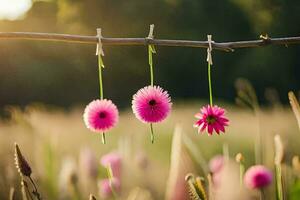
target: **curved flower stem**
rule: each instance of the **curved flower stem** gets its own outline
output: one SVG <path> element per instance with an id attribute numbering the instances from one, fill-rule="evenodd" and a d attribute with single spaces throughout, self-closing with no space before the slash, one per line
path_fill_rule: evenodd
<path id="1" fill-rule="evenodd" d="M 114 177 L 113 172 L 111 168 L 111 166 L 110 164 L 107 168 L 106 166 L 107 174 L 109 179 L 109 183 L 114 199 L 118 199 L 118 194 L 115 189 L 113 183 L 113 181 Z"/>
<path id="2" fill-rule="evenodd" d="M 103 97 L 103 89 L 102 74 L 102 68 L 104 68 L 104 66 L 103 61 L 101 56 L 99 53 L 98 57 L 98 61 L 99 75 L 99 86 L 100 92 L 99 90 L 100 94 L 100 98 L 102 101 Z"/>
<path id="3" fill-rule="evenodd" d="M 211 76 L 211 66 L 208 62 L 208 77 L 209 91 L 210 105 L 211 106 L 213 106 L 213 102 L 212 97 L 213 99 L 212 95 L 212 91 Z"/>
<path id="4" fill-rule="evenodd" d="M 104 66 L 102 58 L 100 54 L 98 54 L 98 60 L 99 76 L 99 85 L 100 99 L 103 100 L 103 88 L 102 73 L 102 68 L 104 68 Z M 105 134 L 103 131 L 102 136 L 102 143 L 105 144 L 106 144 Z"/>
<path id="5" fill-rule="evenodd" d="M 239 173 L 240 177 L 240 187 L 244 186 L 243 185 L 243 180 L 244 176 L 245 168 L 242 162 L 240 162 L 239 165 L 240 175 Z"/>
<path id="6" fill-rule="evenodd" d="M 104 131 L 102 134 L 102 143 L 105 144 L 106 144 L 106 139 Z"/>
<path id="7" fill-rule="evenodd" d="M 148 45 L 148 55 L 150 70 L 150 82 L 152 87 L 154 84 L 154 80 L 153 65 L 153 53 L 157 53 L 156 52 L 154 45 Z M 154 124 L 150 123 L 151 140 L 152 145 L 154 142 L 154 136 L 153 125 Z"/>
<path id="8" fill-rule="evenodd" d="M 154 80 L 153 65 L 153 53 L 156 53 L 155 47 L 152 45 L 148 45 L 148 55 L 150 70 L 150 82 L 152 87 L 154 84 Z"/>
<path id="9" fill-rule="evenodd" d="M 153 125 L 154 124 L 150 123 L 150 127 L 151 137 L 151 143 L 153 144 L 154 143 L 154 139 L 155 137 L 154 136 Z"/>
<path id="10" fill-rule="evenodd" d="M 266 200 L 266 196 L 264 188 L 261 188 L 260 191 L 260 200 Z"/>

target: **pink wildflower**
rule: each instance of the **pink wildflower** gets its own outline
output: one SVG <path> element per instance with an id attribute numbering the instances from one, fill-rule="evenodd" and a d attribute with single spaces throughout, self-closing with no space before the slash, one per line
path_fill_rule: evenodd
<path id="1" fill-rule="evenodd" d="M 83 174 L 85 178 L 94 179 L 97 177 L 98 169 L 98 165 L 96 157 L 93 151 L 90 149 L 86 147 L 80 151 L 79 161 L 79 165 L 80 169 Z"/>
<path id="2" fill-rule="evenodd" d="M 218 135 L 220 132 L 225 132 L 225 126 L 229 126 L 228 125 L 229 120 L 225 117 L 225 110 L 222 108 L 215 105 L 216 106 L 212 106 L 208 105 L 202 108 L 199 113 L 198 113 L 194 116 L 199 119 L 194 125 L 194 127 L 197 127 L 199 133 L 204 131 L 206 128 L 209 135 L 212 135 L 214 130 Z"/>
<path id="3" fill-rule="evenodd" d="M 103 100 L 95 100 L 90 103 L 86 106 L 83 117 L 86 125 L 89 130 L 96 132 L 103 132 L 108 130 L 115 126 L 118 121 L 118 111 L 117 107 L 113 104 L 111 100 L 107 100 L 105 99 Z"/>
<path id="4" fill-rule="evenodd" d="M 213 157 L 209 162 L 209 166 L 210 172 L 215 173 L 217 173 L 221 171 L 224 165 L 224 157 L 221 155 L 217 155 Z"/>
<path id="5" fill-rule="evenodd" d="M 101 164 L 105 167 L 107 168 L 110 167 L 112 171 L 114 177 L 120 179 L 121 177 L 121 173 L 122 161 L 121 157 L 118 153 L 112 152 L 113 153 L 109 153 L 103 156 L 102 156 L 101 160 Z"/>
<path id="6" fill-rule="evenodd" d="M 247 188 L 248 187 L 250 189 L 259 189 L 267 186 L 271 184 L 272 180 L 272 172 L 268 169 L 265 167 L 261 165 L 257 165 L 249 168 L 246 172 L 244 178 L 244 182 Z"/>
<path id="7" fill-rule="evenodd" d="M 98 186 L 99 184 L 99 188 L 100 196 L 105 199 L 106 199 L 112 196 L 113 195 L 113 191 L 115 192 L 119 192 L 120 190 L 120 181 L 118 179 L 114 178 L 112 180 L 106 179 L 102 179 L 104 180 L 99 181 Z"/>
<path id="8" fill-rule="evenodd" d="M 139 120 L 145 123 L 154 123 L 159 122 L 163 120 L 167 117 L 171 110 L 171 104 L 172 106 L 171 99 L 167 91 L 164 91 L 161 87 L 157 86 L 146 86 L 138 91 L 133 97 L 132 104 L 132 108 L 135 115 Z"/>

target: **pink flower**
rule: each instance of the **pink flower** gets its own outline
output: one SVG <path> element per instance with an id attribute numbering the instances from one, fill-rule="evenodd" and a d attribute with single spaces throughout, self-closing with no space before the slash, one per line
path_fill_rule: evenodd
<path id="1" fill-rule="evenodd" d="M 83 117 L 86 125 L 89 130 L 96 132 L 103 132 L 108 130 L 115 126 L 118 121 L 118 111 L 117 107 L 113 104 L 111 100 L 107 100 L 105 99 L 103 100 L 95 100 L 90 103 L 86 106 Z"/>
<path id="2" fill-rule="evenodd" d="M 272 180 L 272 172 L 268 169 L 265 167 L 261 165 L 257 165 L 249 168 L 246 172 L 244 178 L 244 182 L 247 188 L 248 187 L 250 189 L 257 189 L 265 187 L 271 184 Z"/>
<path id="3" fill-rule="evenodd" d="M 119 191 L 120 193 L 120 181 L 117 179 L 115 178 L 110 181 L 109 179 L 104 179 L 100 181 L 99 182 L 100 196 L 105 199 L 111 197 L 113 193 L 113 191 L 118 193 Z"/>
<path id="4" fill-rule="evenodd" d="M 163 120 L 167 117 L 171 110 L 171 104 L 172 106 L 171 99 L 168 93 L 158 86 L 147 86 L 141 89 L 133 96 L 132 105 L 133 112 L 137 118 L 141 121 L 145 123 L 154 123 L 159 122 Z"/>
<path id="5" fill-rule="evenodd" d="M 121 177 L 121 173 L 122 161 L 121 157 L 118 153 L 112 152 L 107 154 L 103 156 L 102 156 L 101 160 L 101 164 L 105 167 L 107 168 L 110 167 L 112 171 L 114 177 L 120 179 Z"/>
<path id="6" fill-rule="evenodd" d="M 215 173 L 217 173 L 221 171 L 224 165 L 224 157 L 221 155 L 217 155 L 213 157 L 209 162 L 209 166 L 210 172 Z"/>
<path id="7" fill-rule="evenodd" d="M 98 165 L 96 157 L 93 151 L 90 149 L 86 147 L 80 151 L 79 162 L 79 166 L 84 177 L 90 179 L 94 179 L 97 177 L 98 169 Z"/>
<path id="8" fill-rule="evenodd" d="M 194 125 L 194 127 L 197 127 L 199 133 L 204 131 L 206 128 L 209 135 L 212 135 L 213 131 L 217 131 L 216 132 L 218 135 L 221 130 L 221 132 L 225 132 L 225 126 L 229 126 L 228 125 L 229 120 L 225 117 L 225 110 L 222 108 L 215 105 L 216 106 L 212 106 L 208 105 L 201 108 L 200 113 L 198 113 L 194 116 L 199 119 Z"/>

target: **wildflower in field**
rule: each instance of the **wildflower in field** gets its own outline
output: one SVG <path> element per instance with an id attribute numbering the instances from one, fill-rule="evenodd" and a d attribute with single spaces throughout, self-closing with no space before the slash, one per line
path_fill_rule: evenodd
<path id="1" fill-rule="evenodd" d="M 222 108 L 215 105 L 216 106 L 206 105 L 208 106 L 204 106 L 200 111 L 200 113 L 198 113 L 194 116 L 199 119 L 198 120 L 194 125 L 194 127 L 198 128 L 198 131 L 199 133 L 205 131 L 203 130 L 207 130 L 208 134 L 211 135 L 212 135 L 214 131 L 218 134 L 221 132 L 225 132 L 225 126 L 228 126 L 229 121 L 225 116 L 225 110 Z"/>
<path id="2" fill-rule="evenodd" d="M 260 165 L 256 165 L 249 168 L 246 172 L 244 178 L 244 183 L 247 188 L 252 189 L 259 189 L 267 186 L 271 184 L 272 180 L 272 172 L 264 166 Z"/>
<path id="3" fill-rule="evenodd" d="M 121 157 L 118 153 L 114 152 L 112 152 L 107 154 L 101 157 L 101 163 L 104 167 L 108 168 L 110 167 L 112 171 L 114 179 L 115 178 L 120 179 L 121 177 L 122 157 L 121 159 Z"/>
<path id="4" fill-rule="evenodd" d="M 114 127 L 118 121 L 119 116 L 117 107 L 113 104 L 111 100 L 108 100 L 104 99 L 102 100 L 95 100 L 88 104 L 85 109 L 83 117 L 87 128 L 94 132 L 104 132 Z"/>
<path id="5" fill-rule="evenodd" d="M 62 193 L 70 192 L 70 188 L 74 187 L 77 183 L 78 179 L 78 175 L 76 162 L 74 158 L 70 157 L 66 157 L 68 158 L 63 159 L 62 166 L 60 170 L 59 177 L 59 187 Z"/>
<path id="6" fill-rule="evenodd" d="M 132 104 L 132 108 L 135 115 L 139 120 L 145 123 L 155 123 L 160 122 L 166 118 L 170 112 L 172 103 L 171 104 L 171 99 L 169 96 L 168 92 L 163 90 L 161 87 L 157 86 L 146 86 L 138 91 L 133 97 Z"/>
<path id="7" fill-rule="evenodd" d="M 220 155 L 217 155 L 213 157 L 209 162 L 209 166 L 210 172 L 215 173 L 220 172 L 224 165 L 224 156 Z"/>
<path id="8" fill-rule="evenodd" d="M 118 179 L 114 178 L 112 179 L 104 179 L 100 181 L 99 180 L 98 186 L 99 184 L 99 192 L 101 197 L 105 199 L 108 198 L 109 198 L 117 193 L 121 192 L 120 191 L 120 181 Z"/>
<path id="9" fill-rule="evenodd" d="M 222 175 L 222 171 L 224 167 L 224 156 L 220 155 L 215 155 L 209 162 L 209 169 L 211 173 L 212 177 L 212 180 L 215 187 L 219 186 L 221 181 Z"/>
<path id="10" fill-rule="evenodd" d="M 85 178 L 92 179 L 96 178 L 97 177 L 98 169 L 98 165 L 96 157 L 93 151 L 90 149 L 86 147 L 80 151 L 79 160 L 79 166 L 80 170 Z"/>

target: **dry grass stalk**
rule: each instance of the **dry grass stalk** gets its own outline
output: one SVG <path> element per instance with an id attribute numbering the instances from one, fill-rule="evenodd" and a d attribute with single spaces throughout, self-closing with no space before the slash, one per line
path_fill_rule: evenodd
<path id="1" fill-rule="evenodd" d="M 22 180 L 21 182 L 21 186 L 22 198 L 24 200 L 33 200 L 33 197 L 32 197 L 28 187 L 28 185 L 26 181 Z"/>
<path id="2" fill-rule="evenodd" d="M 30 177 L 30 176 L 32 172 L 31 168 L 26 160 L 23 156 L 20 150 L 18 145 L 15 142 L 15 161 L 16 167 L 21 176 L 25 176 Z"/>
<path id="3" fill-rule="evenodd" d="M 212 174 L 208 174 L 207 176 L 208 184 L 208 190 L 209 200 L 213 200 L 215 199 L 214 195 L 215 193 L 213 185 Z"/>
<path id="4" fill-rule="evenodd" d="M 279 200 L 283 200 L 284 198 L 284 189 L 283 182 L 282 169 L 281 165 L 283 158 L 284 154 L 284 150 L 283 145 L 281 139 L 279 135 L 277 135 L 274 137 L 275 151 L 275 158 L 274 158 L 276 177 L 276 189 L 277 197 Z"/>
<path id="5" fill-rule="evenodd" d="M 291 90 L 288 94 L 289 99 L 290 103 L 291 106 L 293 111 L 298 123 L 299 128 L 300 130 L 300 108 L 299 103 L 295 95 Z"/>
<path id="6" fill-rule="evenodd" d="M 29 180 L 33 188 L 32 194 L 39 200 L 41 200 L 41 196 L 37 189 L 36 185 L 31 176 L 32 171 L 30 166 L 22 154 L 20 149 L 17 143 L 15 143 L 15 161 L 16 167 L 21 176 L 22 180 L 21 184 L 22 188 L 23 199 L 28 199 L 28 192 L 30 196 L 30 199 L 32 199 L 31 194 L 29 191 L 28 185 L 26 181 L 25 182 L 24 177 L 27 177 Z"/>
<path id="7" fill-rule="evenodd" d="M 129 194 L 127 198 L 127 200 L 152 200 L 152 198 L 151 193 L 147 190 L 137 187 L 137 188 L 132 189 Z"/>
<path id="8" fill-rule="evenodd" d="M 91 194 L 90 193 L 89 200 L 96 200 L 96 197 Z"/>
<path id="9" fill-rule="evenodd" d="M 284 156 L 284 147 L 282 143 L 282 141 L 280 135 L 275 135 L 274 139 L 275 149 L 275 160 L 274 158 L 275 165 L 280 165 L 282 163 Z"/>
<path id="10" fill-rule="evenodd" d="M 172 141 L 171 158 L 170 168 L 169 172 L 169 176 L 167 184 L 166 193 L 166 200 L 185 200 L 188 196 L 188 188 L 186 187 L 186 183 L 184 179 L 187 173 L 193 172 L 195 171 L 194 166 L 193 160 L 191 158 L 187 148 L 183 141 L 183 135 L 181 127 L 177 126 L 176 126 Z"/>
<path id="11" fill-rule="evenodd" d="M 293 156 L 292 160 L 292 164 L 293 170 L 296 176 L 299 177 L 300 177 L 300 161 L 299 156 Z"/>
<path id="12" fill-rule="evenodd" d="M 16 200 L 17 198 L 16 197 L 16 193 L 14 187 L 11 187 L 10 190 L 9 196 L 9 200 Z"/>

